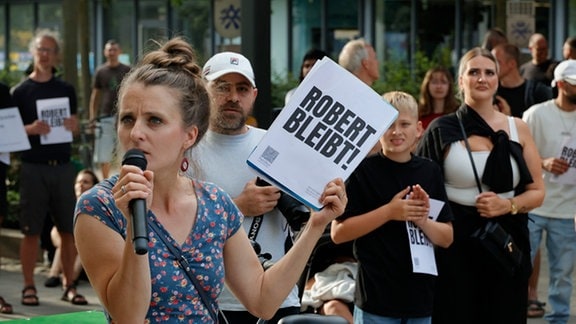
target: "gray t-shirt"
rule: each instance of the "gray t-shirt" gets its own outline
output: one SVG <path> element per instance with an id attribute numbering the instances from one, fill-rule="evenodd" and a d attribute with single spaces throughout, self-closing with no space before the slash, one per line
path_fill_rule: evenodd
<path id="1" fill-rule="evenodd" d="M 249 155 L 265 134 L 265 130 L 250 126 L 246 133 L 239 135 L 225 135 L 216 133 L 209 130 L 199 144 L 192 152 L 193 157 L 201 171 L 194 177 L 214 183 L 225 191 L 233 198 L 237 197 L 242 191 L 247 182 L 257 177 L 256 173 L 247 165 L 246 161 Z M 290 233 L 286 220 L 278 210 L 274 209 L 263 217 L 260 229 L 255 240 L 260 244 L 262 253 L 270 253 L 273 261 L 280 259 L 285 253 L 285 239 Z M 218 299 L 220 309 L 228 311 L 245 311 L 246 309 L 225 286 Z M 280 307 L 299 307 L 298 289 L 296 285 Z M 248 234 L 254 217 L 245 217 L 243 224 L 244 229 Z"/>

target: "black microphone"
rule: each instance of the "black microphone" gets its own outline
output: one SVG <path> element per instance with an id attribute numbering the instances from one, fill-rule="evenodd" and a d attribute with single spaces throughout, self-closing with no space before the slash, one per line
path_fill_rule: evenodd
<path id="1" fill-rule="evenodd" d="M 129 208 L 132 215 L 132 240 L 136 254 L 142 255 L 148 252 L 147 246 L 149 241 L 148 236 L 148 231 L 146 203 L 144 199 L 132 199 L 129 204 Z M 142 170 L 146 170 L 147 166 L 147 161 L 143 152 L 138 149 L 130 149 L 125 154 L 122 161 L 122 165 L 132 165 L 137 166 Z"/>

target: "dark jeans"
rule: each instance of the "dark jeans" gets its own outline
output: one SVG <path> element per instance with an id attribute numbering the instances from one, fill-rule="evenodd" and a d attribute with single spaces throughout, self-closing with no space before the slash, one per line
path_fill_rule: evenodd
<path id="1" fill-rule="evenodd" d="M 222 314 L 219 313 L 219 324 L 226 324 L 224 323 L 233 324 L 245 324 L 256 323 L 259 319 L 246 311 L 222 311 L 226 317 L 228 323 L 222 318 Z M 281 319 L 289 315 L 300 314 L 300 307 L 287 307 L 285 308 L 280 308 L 276 313 L 273 318 L 267 321 L 266 323 L 271 324 L 275 324 Z"/>

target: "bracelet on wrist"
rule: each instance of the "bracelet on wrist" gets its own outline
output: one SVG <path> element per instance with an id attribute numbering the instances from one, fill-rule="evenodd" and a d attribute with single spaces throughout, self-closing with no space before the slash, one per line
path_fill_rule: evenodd
<path id="1" fill-rule="evenodd" d="M 510 213 L 511 215 L 515 215 L 517 214 L 519 210 L 513 198 L 509 198 L 508 200 L 509 200 L 511 204 L 510 209 Z"/>

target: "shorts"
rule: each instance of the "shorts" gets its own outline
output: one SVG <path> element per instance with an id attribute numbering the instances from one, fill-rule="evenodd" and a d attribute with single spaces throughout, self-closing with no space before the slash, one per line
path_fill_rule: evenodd
<path id="1" fill-rule="evenodd" d="M 20 171 L 20 213 L 19 222 L 22 233 L 26 235 L 38 235 L 42 232 L 44 221 L 50 216 L 58 230 L 62 232 L 69 233 L 73 233 L 73 219 L 76 201 L 74 186 L 77 171 L 73 163 L 66 163 L 53 166 L 46 164 L 40 164 L 23 162 Z"/>
<path id="2" fill-rule="evenodd" d="M 95 133 L 94 131 L 95 136 L 93 162 L 96 163 L 110 163 L 113 159 L 116 148 L 116 119 L 115 115 L 110 117 L 106 117 L 100 118 L 96 124 Z"/>

